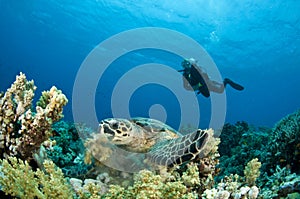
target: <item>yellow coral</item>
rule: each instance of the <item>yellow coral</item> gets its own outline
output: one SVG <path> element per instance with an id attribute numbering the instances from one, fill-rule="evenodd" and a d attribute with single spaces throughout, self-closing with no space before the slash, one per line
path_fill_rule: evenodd
<path id="1" fill-rule="evenodd" d="M 185 172 L 183 173 L 182 178 L 183 181 L 186 186 L 190 186 L 199 185 L 200 183 L 199 173 L 198 168 L 196 164 L 192 163 L 193 164 L 190 164 Z"/>
<path id="2" fill-rule="evenodd" d="M 109 192 L 104 197 L 108 199 L 128 198 L 151 199 L 174 199 L 187 198 L 185 199 L 194 198 L 198 198 L 196 193 L 188 192 L 187 188 L 180 179 L 176 181 L 165 182 L 161 176 L 153 174 L 151 171 L 143 170 L 136 174 L 134 178 L 134 185 L 127 188 L 125 188 L 115 185 L 111 185 Z"/>
<path id="3" fill-rule="evenodd" d="M 45 172 L 38 169 L 35 173 L 26 161 L 25 162 L 15 157 L 9 157 L 8 160 L 1 160 L 1 170 L 2 174 L 0 177 L 0 182 L 2 191 L 13 196 L 21 198 L 35 198 L 48 199 L 52 198 L 65 199 L 72 198 L 73 194 L 69 186 L 63 176 L 62 172 L 58 167 L 57 169 L 52 161 L 45 161 L 44 166 Z"/>
<path id="4" fill-rule="evenodd" d="M 260 172 L 259 170 L 261 166 L 261 161 L 260 163 L 256 157 L 255 159 L 253 159 L 249 162 L 247 164 L 244 170 L 244 174 L 246 179 L 246 183 L 248 183 L 250 185 L 255 185 L 255 183 L 256 179 L 260 176 Z"/>

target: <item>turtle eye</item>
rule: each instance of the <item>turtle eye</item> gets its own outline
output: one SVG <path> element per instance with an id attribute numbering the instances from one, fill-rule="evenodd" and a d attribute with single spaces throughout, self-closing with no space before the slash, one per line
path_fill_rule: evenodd
<path id="1" fill-rule="evenodd" d="M 112 126 L 113 129 L 117 129 L 118 128 L 118 124 L 117 123 L 113 123 Z"/>

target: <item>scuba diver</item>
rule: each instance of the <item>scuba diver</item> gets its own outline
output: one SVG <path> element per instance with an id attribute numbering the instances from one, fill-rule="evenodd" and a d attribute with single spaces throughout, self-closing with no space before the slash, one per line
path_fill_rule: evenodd
<path id="1" fill-rule="evenodd" d="M 188 90 L 198 91 L 197 94 L 201 94 L 206 97 L 210 97 L 210 92 L 222 93 L 224 90 L 227 84 L 228 84 L 233 88 L 240 91 L 244 89 L 244 87 L 238 84 L 227 78 L 224 79 L 222 83 L 217 82 L 210 79 L 208 75 L 201 67 L 197 65 L 197 61 L 195 59 L 191 58 L 189 59 L 185 59 L 181 64 L 184 69 L 180 70 L 177 71 L 179 72 L 183 72 L 183 81 L 184 87 L 187 91 Z"/>

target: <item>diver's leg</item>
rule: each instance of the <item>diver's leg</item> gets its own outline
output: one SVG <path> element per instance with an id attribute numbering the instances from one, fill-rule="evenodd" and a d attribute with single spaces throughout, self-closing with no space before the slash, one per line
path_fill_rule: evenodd
<path id="1" fill-rule="evenodd" d="M 208 81 L 207 84 L 208 82 L 208 87 L 209 91 L 219 93 L 223 93 L 225 88 L 225 87 L 223 83 L 221 83 L 214 81 Z"/>

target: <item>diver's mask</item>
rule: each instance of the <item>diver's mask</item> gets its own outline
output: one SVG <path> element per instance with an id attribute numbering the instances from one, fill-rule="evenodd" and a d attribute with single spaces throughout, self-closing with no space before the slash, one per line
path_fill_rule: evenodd
<path id="1" fill-rule="evenodd" d="M 185 69 L 190 69 L 191 67 L 191 65 L 195 65 L 197 62 L 194 58 L 190 58 L 188 59 L 184 59 L 182 63 L 182 67 Z"/>
<path id="2" fill-rule="evenodd" d="M 190 69 L 191 68 L 191 64 L 189 60 L 190 59 L 184 59 L 181 64 L 184 69 Z"/>

